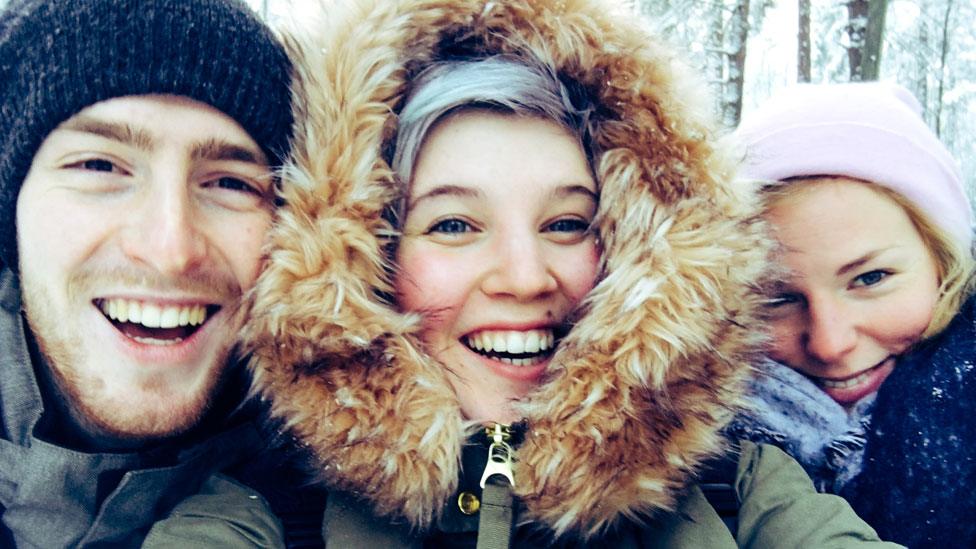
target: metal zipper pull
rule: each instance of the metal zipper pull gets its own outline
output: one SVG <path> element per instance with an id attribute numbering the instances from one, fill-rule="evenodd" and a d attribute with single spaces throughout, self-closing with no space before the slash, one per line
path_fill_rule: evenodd
<path id="1" fill-rule="evenodd" d="M 506 478 L 511 486 L 514 487 L 513 465 L 514 461 L 514 449 L 507 443 L 511 436 L 509 426 L 496 423 L 493 427 L 486 427 L 486 434 L 492 441 L 489 447 L 488 460 L 479 485 L 484 489 L 489 478 L 495 475 L 500 475 Z"/>

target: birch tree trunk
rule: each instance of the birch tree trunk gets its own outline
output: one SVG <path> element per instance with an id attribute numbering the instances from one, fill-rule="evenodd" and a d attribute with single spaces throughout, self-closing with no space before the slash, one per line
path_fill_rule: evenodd
<path id="1" fill-rule="evenodd" d="M 950 48 L 950 40 L 949 36 L 950 30 L 949 25 L 951 18 L 951 14 L 954 2 L 953 0 L 946 0 L 946 7 L 942 27 L 942 34 L 940 58 L 940 65 L 937 98 L 937 103 L 934 122 L 936 135 L 941 138 L 942 130 L 942 114 L 944 101 L 943 100 L 945 86 L 945 82 L 948 77 L 946 65 L 947 56 Z"/>
<path id="2" fill-rule="evenodd" d="M 724 0 L 713 0 L 711 9 L 708 16 L 709 22 L 706 57 L 706 73 L 711 93 L 716 106 L 721 112 L 723 109 L 723 99 L 726 82 L 725 70 L 727 62 L 727 54 L 725 46 L 724 19 Z"/>
<path id="3" fill-rule="evenodd" d="M 880 66 L 884 31 L 888 0 L 849 0 L 847 4 L 849 20 L 847 28 L 850 42 L 848 49 L 848 56 L 851 81 L 862 81 L 877 80 L 880 73 Z"/>
<path id="4" fill-rule="evenodd" d="M 729 38 L 728 82 L 723 97 L 723 118 L 729 127 L 737 126 L 741 117 L 747 44 L 749 29 L 749 13 L 750 5 L 749 0 L 735 0 L 735 6 L 731 14 Z"/>
<path id="5" fill-rule="evenodd" d="M 798 46 L 797 57 L 797 80 L 800 82 L 811 82 L 811 47 L 810 22 L 811 7 L 810 0 L 798 0 L 798 29 L 797 42 Z"/>

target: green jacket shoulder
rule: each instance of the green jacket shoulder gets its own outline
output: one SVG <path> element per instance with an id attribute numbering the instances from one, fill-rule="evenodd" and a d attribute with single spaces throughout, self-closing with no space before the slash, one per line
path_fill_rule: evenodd
<path id="1" fill-rule="evenodd" d="M 743 442 L 733 487 L 740 503 L 735 538 L 697 486 L 692 486 L 680 501 L 676 510 L 647 523 L 629 523 L 614 533 L 611 539 L 594 540 L 594 547 L 607 543 L 623 548 L 715 549 L 736 548 L 762 549 L 803 548 L 892 549 L 902 546 L 881 541 L 873 529 L 856 515 L 845 500 L 837 496 L 818 493 L 802 468 L 791 458 L 775 447 Z M 202 492 L 182 502 L 169 517 L 155 525 L 143 547 L 283 547 L 283 536 L 280 524 L 259 494 L 225 477 L 215 475 L 207 484 Z M 340 493 L 330 494 L 323 527 L 326 546 L 369 546 L 379 540 L 384 547 L 421 548 L 422 540 L 376 516 L 364 505 Z"/>
<path id="2" fill-rule="evenodd" d="M 846 500 L 836 495 L 818 493 L 809 477 L 796 461 L 776 447 L 743 442 L 736 477 L 735 490 L 740 502 L 737 540 L 740 547 L 751 548 L 795 547 L 840 548 L 895 548 L 901 545 L 881 541 L 874 530 L 856 515 Z"/>
<path id="3" fill-rule="evenodd" d="M 151 549 L 182 549 L 188 547 L 219 547 L 284 549 L 285 545 L 282 526 L 263 497 L 258 493 L 226 476 L 217 474 L 210 477 L 201 488 L 200 492 L 186 499 L 176 506 L 169 516 L 153 525 L 142 546 Z"/>

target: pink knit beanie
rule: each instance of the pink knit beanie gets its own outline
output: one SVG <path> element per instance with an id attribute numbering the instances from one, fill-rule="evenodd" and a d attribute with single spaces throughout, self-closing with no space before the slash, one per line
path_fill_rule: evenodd
<path id="1" fill-rule="evenodd" d="M 958 240 L 968 251 L 972 242 L 972 213 L 964 189 L 958 166 L 950 154 L 921 118 L 921 107 L 912 94 L 903 87 L 888 83 L 862 83 L 795 86 L 780 93 L 744 118 L 734 135 L 746 146 L 746 157 L 739 176 L 750 179 L 777 181 L 800 176 L 844 176 L 869 181 L 892 189 L 917 205 L 931 220 Z"/>

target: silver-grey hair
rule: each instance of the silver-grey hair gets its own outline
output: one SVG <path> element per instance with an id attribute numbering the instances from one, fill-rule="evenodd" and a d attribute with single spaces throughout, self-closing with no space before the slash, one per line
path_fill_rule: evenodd
<path id="1" fill-rule="evenodd" d="M 410 184 L 418 155 L 428 133 L 438 121 L 453 113 L 468 109 L 486 109 L 508 114 L 533 116 L 555 121 L 578 138 L 591 166 L 592 160 L 587 135 L 590 107 L 574 105 L 569 89 L 549 67 L 510 56 L 495 56 L 474 60 L 456 60 L 437 63 L 427 68 L 414 79 L 412 90 L 399 114 L 398 133 L 391 167 L 405 186 Z"/>

